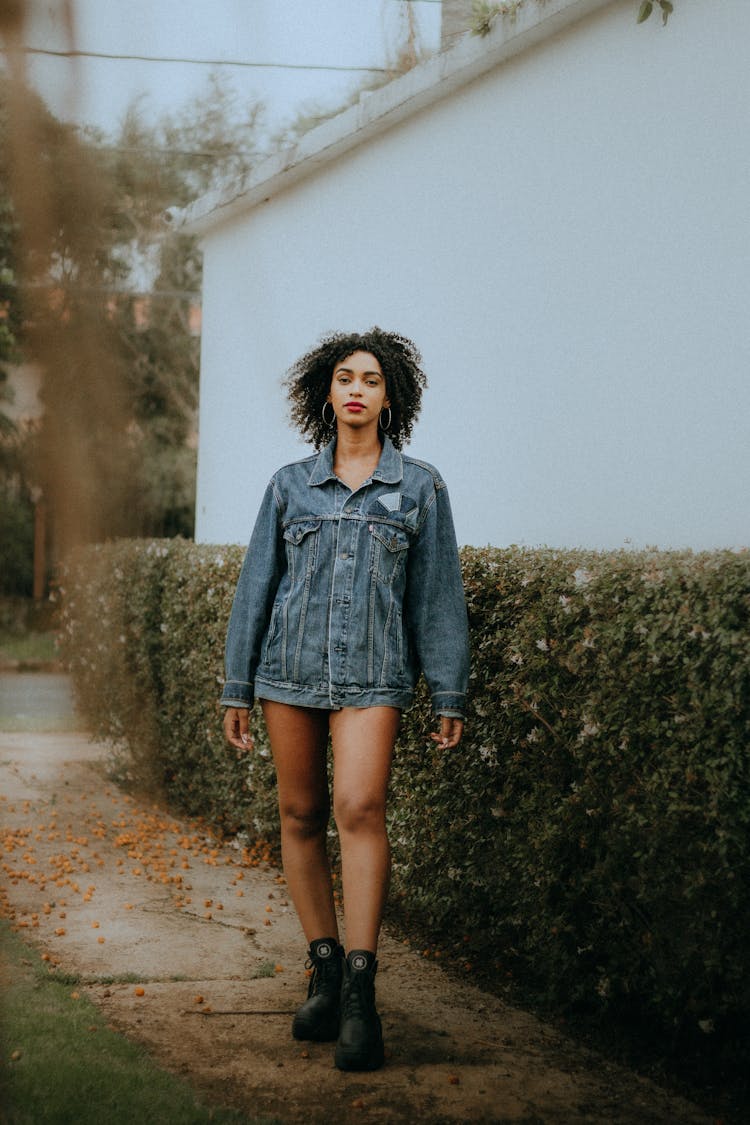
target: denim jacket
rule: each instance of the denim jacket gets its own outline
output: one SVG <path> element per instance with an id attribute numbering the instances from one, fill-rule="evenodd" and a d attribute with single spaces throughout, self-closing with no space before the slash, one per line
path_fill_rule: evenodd
<path id="1" fill-rule="evenodd" d="M 468 677 L 468 627 L 459 558 L 446 485 L 434 467 L 400 453 L 386 437 L 377 468 L 361 486 L 352 492 L 333 472 L 335 439 L 319 453 L 281 468 L 268 484 L 239 578 L 230 619 L 226 645 L 226 680 L 221 701 L 224 706 L 250 707 L 256 697 L 323 709 L 385 705 L 409 707 L 420 671 L 425 673 L 435 713 L 463 717 Z"/>

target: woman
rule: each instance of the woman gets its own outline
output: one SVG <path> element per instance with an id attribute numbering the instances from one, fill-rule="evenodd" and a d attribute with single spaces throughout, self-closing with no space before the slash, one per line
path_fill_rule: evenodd
<path id="1" fill-rule="evenodd" d="M 224 728 L 229 743 L 242 750 L 251 746 L 247 719 L 255 698 L 260 699 L 277 773 L 284 872 L 307 940 L 312 971 L 308 997 L 294 1017 L 292 1032 L 296 1039 L 337 1040 L 335 1063 L 341 1070 L 372 1070 L 383 1064 L 383 1040 L 374 994 L 377 944 L 390 873 L 390 852 L 386 829 L 386 794 L 401 712 L 411 704 L 419 671 L 424 671 L 441 728 L 430 735 L 446 751 L 457 746 L 462 734 L 468 671 L 468 632 L 460 567 L 447 490 L 436 468 L 398 452 L 411 433 L 426 382 L 417 348 L 406 338 L 374 328 L 367 333 L 330 335 L 294 365 L 287 378 L 294 422 L 320 452 L 280 469 L 268 485 L 238 583 L 227 636 Z M 325 760 L 330 735 L 334 766 L 333 803 L 341 850 L 346 955 L 339 941 L 326 841 L 330 804 Z"/>

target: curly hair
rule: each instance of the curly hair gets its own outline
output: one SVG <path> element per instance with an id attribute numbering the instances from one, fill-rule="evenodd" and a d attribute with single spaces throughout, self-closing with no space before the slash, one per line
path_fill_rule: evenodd
<path id="1" fill-rule="evenodd" d="M 414 343 L 401 335 L 374 327 L 363 333 L 335 333 L 324 336 L 316 347 L 298 359 L 287 372 L 284 382 L 289 391 L 292 423 L 318 450 L 333 437 L 333 428 L 323 420 L 322 411 L 331 387 L 335 365 L 358 350 L 375 355 L 384 377 L 391 410 L 391 422 L 386 432 L 396 448 L 401 448 L 409 439 L 421 405 L 422 390 L 428 384 L 421 366 L 422 357 Z"/>

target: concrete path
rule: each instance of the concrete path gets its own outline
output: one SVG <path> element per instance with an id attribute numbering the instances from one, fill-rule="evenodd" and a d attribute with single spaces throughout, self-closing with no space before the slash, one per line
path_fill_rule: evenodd
<path id="1" fill-rule="evenodd" d="M 52 706 L 43 685 L 9 684 L 5 677 L 0 698 L 23 698 L 24 728 L 0 733 L 0 812 L 4 841 L 1 911 L 53 971 L 79 975 L 83 983 L 75 985 L 105 1011 L 112 1026 L 143 1043 L 160 1064 L 184 1076 L 210 1100 L 281 1122 L 536 1122 L 707 1125 L 712 1119 L 690 1104 L 568 1042 L 553 1029 L 470 986 L 451 981 L 437 965 L 386 934 L 379 956 L 378 995 L 387 1044 L 387 1065 L 374 1075 L 342 1074 L 333 1067 L 331 1044 L 299 1044 L 290 1037 L 291 1015 L 305 993 L 304 940 L 280 872 L 254 851 L 214 839 L 204 825 L 129 796 L 106 778 L 106 751 L 81 732 L 28 729 L 58 707 L 61 727 L 72 722 L 60 700 Z"/>

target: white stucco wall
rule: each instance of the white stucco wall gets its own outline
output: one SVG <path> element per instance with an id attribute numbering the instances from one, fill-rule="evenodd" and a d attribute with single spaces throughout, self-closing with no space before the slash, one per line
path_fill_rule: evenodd
<path id="1" fill-rule="evenodd" d="M 637 27 L 635 0 L 615 0 L 282 191 L 206 233 L 197 536 L 201 541 L 247 541 L 266 480 L 278 465 L 305 452 L 286 426 L 280 379 L 289 363 L 328 329 L 363 329 L 375 323 L 408 334 L 421 346 L 430 382 L 420 422 L 408 451 L 436 463 L 449 483 L 460 542 L 565 546 L 741 546 L 750 543 L 747 515 L 750 492 L 750 128 L 750 5 L 744 0 L 679 0 L 666 29 L 657 17 Z"/>

